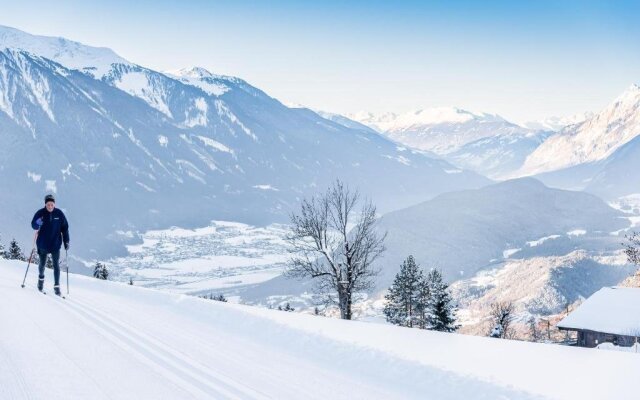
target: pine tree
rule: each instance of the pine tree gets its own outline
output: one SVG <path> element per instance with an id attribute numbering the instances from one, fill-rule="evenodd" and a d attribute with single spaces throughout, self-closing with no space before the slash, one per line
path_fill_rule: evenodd
<path id="1" fill-rule="evenodd" d="M 289 303 L 287 302 L 285 307 L 284 310 L 284 311 L 291 312 L 295 311 L 295 308 L 291 307 Z"/>
<path id="2" fill-rule="evenodd" d="M 433 301 L 431 291 L 431 285 L 428 279 L 423 275 L 420 280 L 418 288 L 418 295 L 416 307 L 417 321 L 417 327 L 421 329 L 429 329 L 433 318 L 432 315 Z"/>
<path id="3" fill-rule="evenodd" d="M 9 249 L 6 253 L 5 258 L 13 260 L 17 260 L 26 261 L 26 259 L 22 251 L 14 237 L 10 243 Z"/>
<path id="4" fill-rule="evenodd" d="M 219 295 L 214 298 L 214 300 L 223 302 L 227 302 L 227 300 L 223 294 L 221 294 Z"/>
<path id="5" fill-rule="evenodd" d="M 0 258 L 5 258 L 5 252 L 4 247 L 0 241 Z M 0 235 L 0 239 L 1 241 L 1 237 Z"/>
<path id="6" fill-rule="evenodd" d="M 133 281 L 131 277 L 130 276 L 129 285 L 133 285 Z"/>
<path id="7" fill-rule="evenodd" d="M 419 303 L 420 295 L 420 283 L 423 278 L 423 273 L 419 268 L 414 259 L 413 256 L 409 256 L 402 264 L 400 270 L 396 276 L 392 285 L 385 296 L 386 301 L 384 312 L 387 321 L 393 324 L 402 326 L 413 327 L 419 325 L 419 317 L 421 306 Z"/>
<path id="8" fill-rule="evenodd" d="M 430 271 L 427 277 L 431 293 L 431 311 L 429 329 L 438 331 L 449 332 L 454 332 L 460 327 L 456 323 L 456 318 L 455 314 L 457 310 L 450 293 L 447 284 L 443 282 L 442 275 L 439 270 L 435 269 Z"/>
<path id="9" fill-rule="evenodd" d="M 108 280 L 109 272 L 107 266 L 99 262 L 96 262 L 94 269 L 93 276 L 98 279 L 104 280 Z"/>

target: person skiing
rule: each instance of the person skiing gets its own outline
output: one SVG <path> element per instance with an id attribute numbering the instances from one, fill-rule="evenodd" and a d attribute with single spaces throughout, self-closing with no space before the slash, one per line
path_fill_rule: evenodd
<path id="1" fill-rule="evenodd" d="M 60 275 L 59 261 L 60 255 L 60 249 L 63 243 L 65 250 L 69 250 L 69 228 L 67 220 L 63 212 L 55 207 L 55 199 L 53 195 L 49 194 L 45 196 L 45 207 L 37 211 L 34 216 L 31 223 L 33 229 L 38 231 L 36 245 L 39 258 L 39 271 L 38 290 L 42 292 L 44 285 L 44 272 L 47 255 L 51 254 L 54 272 L 54 291 L 56 295 L 61 296 L 59 281 Z"/>

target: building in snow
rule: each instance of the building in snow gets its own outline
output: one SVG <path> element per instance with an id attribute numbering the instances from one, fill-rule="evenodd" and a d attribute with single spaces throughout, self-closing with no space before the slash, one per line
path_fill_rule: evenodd
<path id="1" fill-rule="evenodd" d="M 561 330 L 577 332 L 577 345 L 583 347 L 595 347 L 602 343 L 612 343 L 618 346 L 628 347 L 640 341 L 640 288 L 616 287 L 603 287 L 585 301 L 574 311 L 558 323 L 557 327 Z"/>

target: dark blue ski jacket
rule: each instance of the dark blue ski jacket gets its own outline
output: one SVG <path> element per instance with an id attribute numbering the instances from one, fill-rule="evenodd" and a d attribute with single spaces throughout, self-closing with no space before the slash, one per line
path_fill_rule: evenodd
<path id="1" fill-rule="evenodd" d="M 59 250 L 63 242 L 65 243 L 69 243 L 69 228 L 67 220 L 63 212 L 56 207 L 52 212 L 48 212 L 46 208 L 42 208 L 36 212 L 32 220 L 31 225 L 34 230 L 38 230 L 38 224 L 35 222 L 40 218 L 42 218 L 42 226 L 40 227 L 37 239 L 37 248 L 41 251 L 45 251 L 48 253 Z"/>

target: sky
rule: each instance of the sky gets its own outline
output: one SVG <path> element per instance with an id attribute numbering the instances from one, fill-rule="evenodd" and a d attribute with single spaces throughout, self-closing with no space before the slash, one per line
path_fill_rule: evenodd
<path id="1" fill-rule="evenodd" d="M 424 1 L 239 1 L 72 1 L 0 0 L 0 23 L 35 34 L 63 37 L 90 45 L 109 47 L 130 61 L 160 71 L 199 65 L 215 73 L 240 77 L 282 102 L 300 104 L 320 110 L 346 114 L 362 111 L 399 113 L 436 106 L 454 106 L 474 111 L 496 113 L 512 121 L 521 122 L 602 109 L 633 83 L 640 83 L 640 1 L 620 1 Z"/>

